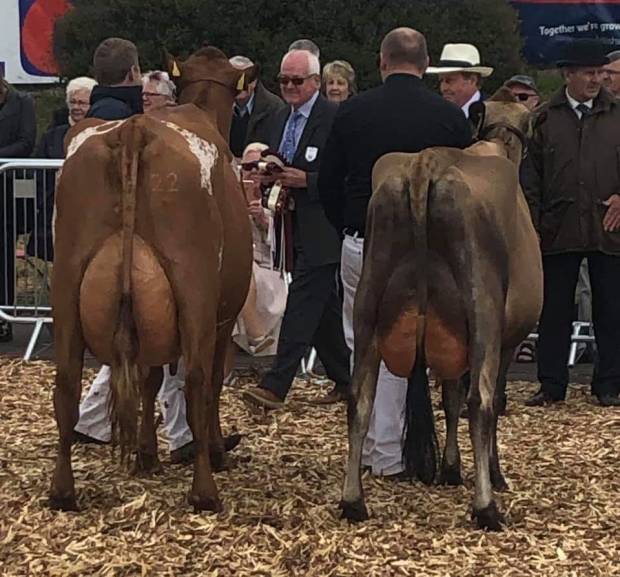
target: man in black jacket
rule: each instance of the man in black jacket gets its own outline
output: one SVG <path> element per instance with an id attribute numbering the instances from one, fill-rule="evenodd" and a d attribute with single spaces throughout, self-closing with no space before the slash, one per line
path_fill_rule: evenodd
<path id="1" fill-rule="evenodd" d="M 24 158 L 29 157 L 33 150 L 36 136 L 36 121 L 34 107 L 32 100 L 29 96 L 13 89 L 4 79 L 0 77 L 0 158 Z M 0 174 L 0 305 L 14 305 L 14 270 L 15 242 L 13 186 L 11 177 Z M 0 342 L 10 341 L 12 337 L 11 325 L 0 320 Z"/>
<path id="2" fill-rule="evenodd" d="M 271 135 L 267 144 L 280 151 L 290 164 L 278 178 L 291 191 L 295 202 L 293 231 L 294 259 L 293 281 L 290 287 L 278 345 L 277 357 L 271 370 L 266 374 L 259 387 L 246 391 L 243 397 L 246 401 L 270 409 L 282 407 L 303 356 L 313 345 L 326 370 L 327 376 L 335 382 L 335 388 L 323 402 L 334 402 L 344 398 L 349 382 L 349 351 L 344 340 L 341 311 L 341 303 L 337 290 L 336 278 L 340 253 L 340 241 L 337 232 L 330 226 L 319 200 L 317 184 L 319 163 L 337 106 L 320 96 L 320 65 L 317 57 L 306 50 L 293 50 L 285 55 L 282 61 L 279 79 L 283 96 L 289 107 L 274 117 Z"/>
<path id="3" fill-rule="evenodd" d="M 380 67 L 383 85 L 360 94 L 340 104 L 324 153 L 319 176 L 319 193 L 327 217 L 336 230 L 345 234 L 342 249 L 341 272 L 344 291 L 344 324 L 347 343 L 353 351 L 353 303 L 361 272 L 367 207 L 372 193 L 371 175 L 374 164 L 384 154 L 394 152 L 417 152 L 435 146 L 467 147 L 471 142 L 471 129 L 461 110 L 426 88 L 421 79 L 429 63 L 425 37 L 413 29 L 399 28 L 388 33 L 381 44 Z M 363 450 L 363 464 L 371 467 L 375 475 L 397 475 L 403 471 L 401 443 L 407 380 L 393 375 L 381 363 L 374 408 Z"/>
<path id="4" fill-rule="evenodd" d="M 269 130 L 272 125 L 272 116 L 287 108 L 282 99 L 268 90 L 258 78 L 249 84 L 246 89 L 239 92 L 235 99 L 229 140 L 232 153 L 236 157 L 240 159 L 247 145 L 254 142 L 264 142 L 269 139 Z M 230 58 L 230 62 L 234 67 L 242 70 L 254 66 L 253 61 L 243 55 Z"/>
<path id="5" fill-rule="evenodd" d="M 142 90 L 141 75 L 137 47 L 131 42 L 121 38 L 108 38 L 100 43 L 95 52 L 93 60 L 94 74 L 95 78 L 99 84 L 94 88 L 91 94 L 91 105 L 86 117 L 107 120 L 121 120 L 143 112 Z"/>

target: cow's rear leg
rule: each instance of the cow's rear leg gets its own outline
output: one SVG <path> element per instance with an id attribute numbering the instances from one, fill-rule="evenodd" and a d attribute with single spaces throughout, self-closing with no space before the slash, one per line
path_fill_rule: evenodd
<path id="1" fill-rule="evenodd" d="M 49 504 L 51 508 L 66 511 L 77 510 L 74 481 L 71 463 L 71 448 L 74 428 L 78 421 L 84 346 L 76 305 L 77 297 L 74 304 L 61 312 L 59 306 L 54 310 L 57 321 L 55 326 L 56 372 L 54 395 L 54 406 L 60 441 L 49 496 Z"/>
<path id="2" fill-rule="evenodd" d="M 220 327 L 215 345 L 215 352 L 213 362 L 212 387 L 213 391 L 213 401 L 209 407 L 208 422 L 210 431 L 209 438 L 209 451 L 213 470 L 217 472 L 219 471 L 226 470 L 230 467 L 230 461 L 226 453 L 224 441 L 221 429 L 220 414 L 220 397 L 223 384 L 224 374 L 231 338 L 233 323 L 230 323 L 225 326 Z"/>
<path id="3" fill-rule="evenodd" d="M 460 453 L 458 443 L 458 427 L 460 414 L 465 398 L 465 390 L 460 379 L 455 380 L 446 380 L 441 382 L 442 390 L 442 401 L 446 419 L 446 440 L 441 467 L 439 479 L 440 484 L 455 486 L 464 484 L 461 474 L 461 466 Z"/>
<path id="4" fill-rule="evenodd" d="M 186 355 L 186 383 L 185 388 L 187 403 L 187 410 L 188 420 L 195 444 L 194 474 L 192 486 L 188 498 L 189 503 L 193 506 L 195 511 L 209 510 L 214 511 L 220 511 L 222 507 L 215 482 L 212 473 L 209 452 L 209 439 L 210 427 L 208 421 L 208 416 L 214 413 L 213 409 L 214 397 L 212 385 L 212 367 L 215 344 L 215 322 L 212 322 L 212 329 L 203 329 L 207 334 L 202 346 L 198 347 L 196 351 L 189 351 Z"/>
<path id="5" fill-rule="evenodd" d="M 157 455 L 157 441 L 154 411 L 156 397 L 162 383 L 163 377 L 163 367 L 152 367 L 142 385 L 142 418 L 140 426 L 138 449 L 132 470 L 132 474 L 150 474 L 162 472 L 162 467 Z"/>
<path id="6" fill-rule="evenodd" d="M 501 530 L 504 520 L 495 503 L 490 476 L 489 459 L 494 418 L 494 400 L 496 384 L 499 370 L 499 359 L 500 353 L 498 344 L 500 336 L 499 332 L 492 338 L 485 338 L 487 345 L 478 345 L 472 355 L 471 385 L 468 400 L 470 437 L 473 445 L 475 464 L 475 492 L 473 504 L 473 516 L 479 528 L 490 530 Z"/>
<path id="7" fill-rule="evenodd" d="M 494 398 L 494 409 L 489 460 L 491 482 L 494 490 L 499 491 L 505 491 L 509 488 L 501 471 L 498 454 L 497 443 L 497 427 L 499 416 L 504 409 L 507 371 L 514 355 L 515 347 L 507 349 L 503 349 L 501 355 L 499 370 Z"/>
<path id="8" fill-rule="evenodd" d="M 342 511 L 342 517 L 352 521 L 362 521 L 368 518 L 361 481 L 361 460 L 363 443 L 368 430 L 370 417 L 373 409 L 380 363 L 380 357 L 375 338 L 368 345 L 360 349 L 361 354 L 356 356 L 350 395 L 348 399 L 348 438 L 349 444 L 348 459 L 340 507 Z"/>

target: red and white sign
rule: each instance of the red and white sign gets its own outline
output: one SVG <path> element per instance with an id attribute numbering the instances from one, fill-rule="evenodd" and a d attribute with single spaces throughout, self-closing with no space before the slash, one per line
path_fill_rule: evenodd
<path id="1" fill-rule="evenodd" d="M 58 71 L 53 52 L 53 34 L 55 21 L 70 8 L 69 0 L 2 0 L 2 16 L 0 20 L 0 68 L 9 82 L 16 84 L 32 84 L 56 82 Z"/>

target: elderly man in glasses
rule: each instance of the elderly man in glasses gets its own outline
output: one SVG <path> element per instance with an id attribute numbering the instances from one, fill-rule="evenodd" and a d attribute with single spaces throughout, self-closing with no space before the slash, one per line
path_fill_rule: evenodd
<path id="1" fill-rule="evenodd" d="M 614 97 L 619 98 L 620 96 L 620 50 L 616 50 L 606 55 L 610 62 L 603 67 L 604 73 L 603 83 L 605 87 Z"/>
<path id="2" fill-rule="evenodd" d="M 286 159 L 288 166 L 276 178 L 289 189 L 294 199 L 293 230 L 294 268 L 278 343 L 277 356 L 271 369 L 264 377 L 258 387 L 245 391 L 244 398 L 247 402 L 269 409 L 276 409 L 282 407 L 303 356 L 311 347 L 315 348 L 328 376 L 335 384 L 334 390 L 320 401 L 327 403 L 345 399 L 349 383 L 349 351 L 344 338 L 342 319 L 342 305 L 336 282 L 340 252 L 340 237 L 327 219 L 320 202 L 317 185 L 319 165 L 322 153 L 337 107 L 320 95 L 320 64 L 317 56 L 306 50 L 291 50 L 282 59 L 278 78 L 283 99 L 289 105 L 282 112 L 274 116 L 271 133 L 267 144 Z"/>
<path id="3" fill-rule="evenodd" d="M 540 98 L 538 90 L 534 80 L 531 76 L 525 75 L 514 75 L 503 84 L 513 93 L 516 98 L 530 110 L 533 110 L 540 102 Z"/>

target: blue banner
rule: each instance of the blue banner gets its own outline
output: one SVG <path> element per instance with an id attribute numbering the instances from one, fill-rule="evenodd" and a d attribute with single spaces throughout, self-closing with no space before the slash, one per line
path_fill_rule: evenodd
<path id="1" fill-rule="evenodd" d="M 584 37 L 597 38 L 609 46 L 609 52 L 620 48 L 620 0 L 593 0 L 587 1 L 565 0 L 509 0 L 519 13 L 521 21 L 521 33 L 524 40 L 524 57 L 531 64 L 544 66 L 553 64 L 557 59 L 559 46 L 569 39 Z"/>

